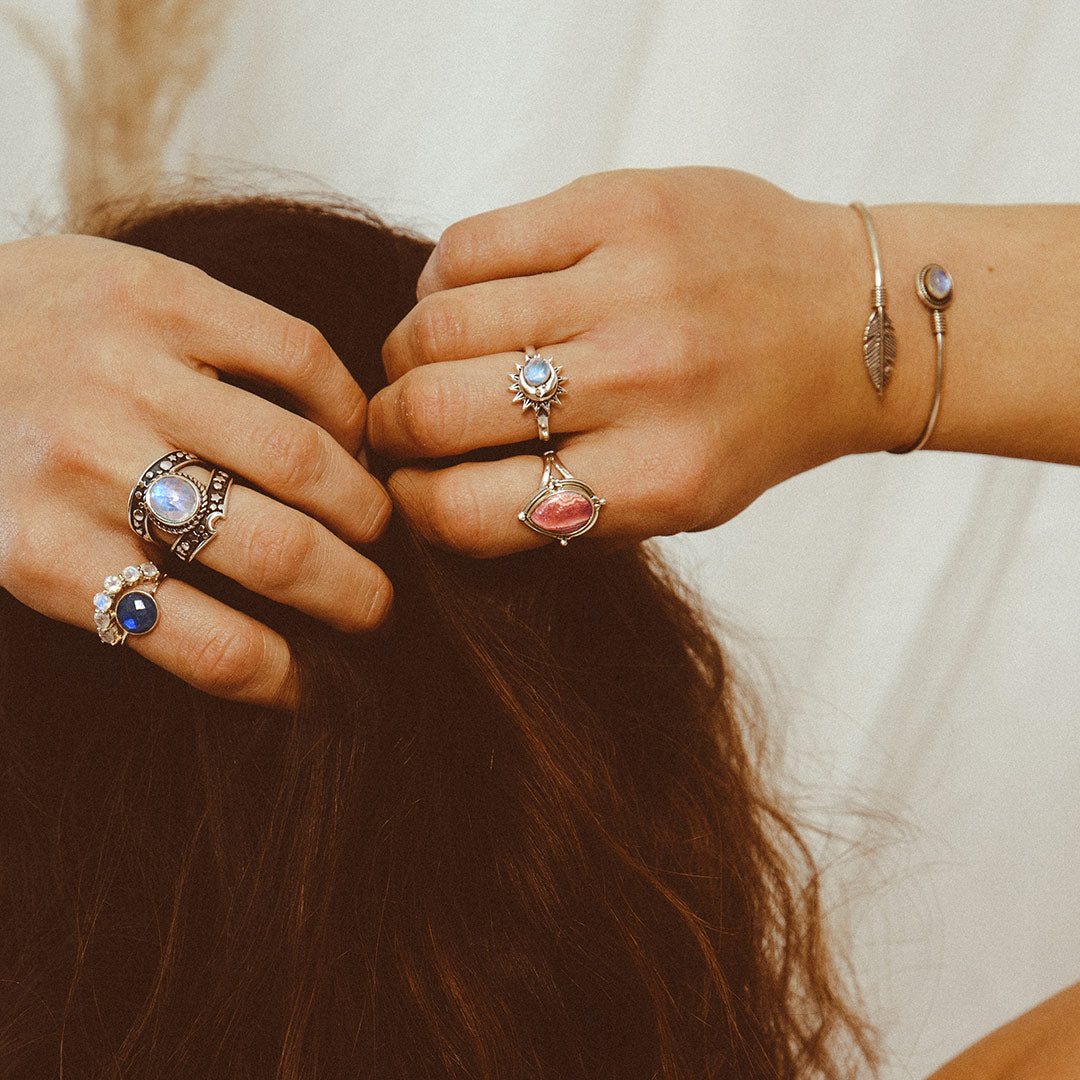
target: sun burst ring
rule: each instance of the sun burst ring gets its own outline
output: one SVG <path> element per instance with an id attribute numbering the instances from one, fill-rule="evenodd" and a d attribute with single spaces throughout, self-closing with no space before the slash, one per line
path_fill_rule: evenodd
<path id="1" fill-rule="evenodd" d="M 131 491 L 128 502 L 129 525 L 138 536 L 148 541 L 169 543 L 173 552 L 181 561 L 190 562 L 215 534 L 217 522 L 225 517 L 229 492 L 233 481 L 232 475 L 224 469 L 209 464 L 189 452 L 178 450 L 159 458 L 143 472 Z M 210 478 L 204 484 L 182 471 L 191 466 L 202 466 L 210 470 Z M 159 533 L 167 536 L 167 541 L 161 541 Z"/>
<path id="2" fill-rule="evenodd" d="M 509 391 L 514 395 L 513 403 L 521 403 L 523 412 L 532 407 L 537 421 L 540 442 L 550 441 L 549 418 L 551 408 L 560 403 L 561 394 L 565 393 L 566 377 L 562 375 L 562 367 L 556 365 L 552 357 L 541 356 L 532 345 L 524 349 L 525 363 L 515 364 L 515 371 L 509 375 L 510 381 Z"/>

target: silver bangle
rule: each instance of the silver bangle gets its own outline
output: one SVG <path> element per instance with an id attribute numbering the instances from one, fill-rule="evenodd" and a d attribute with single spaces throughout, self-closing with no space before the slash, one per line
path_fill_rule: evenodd
<path id="1" fill-rule="evenodd" d="M 904 454 L 922 449 L 929 440 L 935 427 L 940 407 L 943 381 L 943 344 L 946 331 L 944 312 L 951 302 L 953 295 L 953 284 L 951 276 L 944 268 L 936 264 L 928 264 L 919 271 L 916 280 L 916 287 L 919 297 L 931 312 L 932 333 L 936 341 L 936 368 L 934 394 L 928 417 L 918 438 L 907 446 L 891 449 L 889 453 Z"/>
<path id="2" fill-rule="evenodd" d="M 864 330 L 864 359 L 870 380 L 880 399 L 887 387 L 891 377 L 896 357 L 896 340 L 894 327 L 886 311 L 886 290 L 884 286 L 880 254 L 876 233 L 869 211 L 862 202 L 853 202 L 850 206 L 857 211 L 862 219 L 869 242 L 874 266 L 874 284 L 871 301 L 872 309 Z"/>

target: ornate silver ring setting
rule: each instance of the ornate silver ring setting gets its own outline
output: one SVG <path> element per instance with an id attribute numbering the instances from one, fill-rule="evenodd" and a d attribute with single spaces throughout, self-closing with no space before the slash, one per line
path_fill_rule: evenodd
<path id="1" fill-rule="evenodd" d="M 606 500 L 597 496 L 591 487 L 571 474 L 562 464 L 553 450 L 543 453 L 543 470 L 540 487 L 530 498 L 518 516 L 519 520 L 535 532 L 557 539 L 564 547 L 570 538 L 581 535 L 593 527 Z"/>
<path id="2" fill-rule="evenodd" d="M 146 540 L 155 541 L 154 528 L 169 536 L 173 553 L 182 561 L 191 562 L 200 550 L 215 534 L 217 522 L 225 517 L 232 476 L 226 470 L 208 464 L 192 454 L 182 451 L 175 451 L 157 460 L 144 472 L 131 491 L 128 504 L 129 524 L 136 534 Z M 202 466 L 210 470 L 210 479 L 204 484 L 181 471 L 191 466 Z"/>
<path id="3" fill-rule="evenodd" d="M 164 576 L 153 563 L 145 563 L 138 566 L 127 566 L 120 573 L 107 576 L 104 581 L 103 590 L 95 595 L 93 601 L 93 618 L 100 639 L 108 645 L 122 645 L 129 635 L 142 635 L 150 632 L 158 624 L 159 612 L 155 594 Z"/>
<path id="4" fill-rule="evenodd" d="M 525 348 L 525 364 L 515 364 L 516 371 L 510 375 L 510 390 L 514 395 L 513 402 L 522 402 L 522 411 L 533 408 L 537 420 L 539 437 L 542 442 L 550 441 L 549 416 L 551 407 L 560 403 L 560 395 L 565 392 L 566 378 L 561 375 L 562 368 L 555 365 L 551 358 L 540 356 L 531 345 Z"/>

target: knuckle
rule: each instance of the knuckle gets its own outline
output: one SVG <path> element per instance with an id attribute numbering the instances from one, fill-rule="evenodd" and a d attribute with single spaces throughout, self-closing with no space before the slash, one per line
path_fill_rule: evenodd
<path id="1" fill-rule="evenodd" d="M 654 453 L 642 461 L 639 476 L 640 485 L 638 494 L 648 520 L 656 531 L 673 532 L 691 528 L 710 481 L 709 471 L 703 455 L 668 453 Z"/>
<path id="2" fill-rule="evenodd" d="M 215 696 L 227 698 L 243 697 L 261 681 L 266 649 L 261 635 L 256 628 L 247 626 L 227 627 L 212 627 L 206 637 L 191 653 L 191 683 L 198 689 Z"/>
<path id="3" fill-rule="evenodd" d="M 264 521 L 252 523 L 244 545 L 245 573 L 249 587 L 264 595 L 277 594 L 294 586 L 297 582 L 312 576 L 310 568 L 317 556 L 318 543 L 313 524 L 307 519 L 299 518 L 286 524 Z"/>
<path id="4" fill-rule="evenodd" d="M 185 332 L 192 320 L 186 299 L 192 289 L 208 275 L 191 265 L 143 248 L 132 247 L 124 259 L 95 269 L 94 279 L 85 283 L 90 295 L 86 298 L 97 302 L 105 308 L 139 316 L 163 327 L 166 331 Z"/>
<path id="5" fill-rule="evenodd" d="M 476 232 L 475 223 L 471 221 L 461 221 L 453 224 L 444 230 L 434 249 L 433 274 L 436 286 L 445 286 L 450 283 L 456 283 L 467 279 L 475 259 L 476 245 Z"/>
<path id="6" fill-rule="evenodd" d="M 400 428 L 409 446 L 423 456 L 436 456 L 445 445 L 446 423 L 454 404 L 451 391 L 446 381 L 438 377 L 426 377 L 422 370 L 414 369 L 400 380 L 397 402 L 397 417 Z"/>
<path id="7" fill-rule="evenodd" d="M 18 519 L 14 521 L 5 521 L 4 525 L 15 525 L 13 533 L 0 548 L 0 571 L 5 589 L 21 600 L 43 594 L 51 584 L 55 585 L 55 575 L 50 561 L 42 557 L 43 550 L 24 529 L 19 528 Z"/>
<path id="8" fill-rule="evenodd" d="M 287 316 L 282 329 L 282 339 L 280 347 L 280 359 L 281 369 L 287 382 L 296 386 L 308 386 L 317 382 L 326 369 L 331 350 L 324 336 L 310 323 Z"/>
<path id="9" fill-rule="evenodd" d="M 648 170 L 640 170 L 629 174 L 626 195 L 628 202 L 628 209 L 633 219 L 643 224 L 666 227 L 674 223 L 675 211 L 671 189 L 659 173 Z"/>
<path id="10" fill-rule="evenodd" d="M 451 469 L 444 472 L 435 486 L 430 520 L 436 541 L 464 555 L 477 556 L 483 554 L 484 518 L 484 508 L 477 488 L 471 481 L 468 474 Z"/>
<path id="11" fill-rule="evenodd" d="M 419 303 L 414 312 L 412 324 L 413 344 L 418 358 L 425 363 L 433 363 L 443 359 L 457 356 L 458 347 L 464 338 L 464 320 L 457 304 L 440 295 L 427 298 Z"/>
<path id="12" fill-rule="evenodd" d="M 108 468 L 93 446 L 83 437 L 83 433 L 69 429 L 52 433 L 47 439 L 48 455 L 38 455 L 38 462 L 32 466 L 40 478 L 49 477 L 54 482 L 61 482 L 70 490 L 71 486 L 91 482 L 95 484 L 110 485 L 114 482 L 109 476 Z"/>
<path id="13" fill-rule="evenodd" d="M 297 419 L 293 421 L 277 424 L 267 430 L 257 442 L 260 457 L 266 466 L 275 486 L 286 492 L 296 492 L 316 486 L 325 477 L 328 467 L 329 450 L 326 435 L 314 424 Z"/>

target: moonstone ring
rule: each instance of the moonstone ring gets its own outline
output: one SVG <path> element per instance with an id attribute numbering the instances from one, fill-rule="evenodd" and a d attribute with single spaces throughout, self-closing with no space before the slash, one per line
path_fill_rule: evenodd
<path id="1" fill-rule="evenodd" d="M 232 476 L 223 469 L 205 463 L 195 455 L 182 451 L 175 451 L 154 462 L 142 475 L 131 491 L 128 504 L 129 524 L 137 535 L 148 541 L 155 541 L 154 528 L 169 536 L 173 553 L 184 562 L 191 562 L 203 546 L 214 536 L 217 522 L 225 517 L 228 495 L 232 482 Z M 204 484 L 181 471 L 196 464 L 211 470 L 210 479 Z"/>
<path id="2" fill-rule="evenodd" d="M 515 395 L 513 401 L 522 403 L 522 412 L 532 407 L 536 416 L 539 437 L 542 442 L 550 441 L 549 416 L 551 407 L 560 403 L 560 395 L 565 392 L 566 378 L 561 375 L 562 368 L 554 365 L 552 358 L 539 356 L 531 345 L 525 348 L 525 364 L 515 364 L 516 371 L 511 374 L 509 390 Z"/>
<path id="3" fill-rule="evenodd" d="M 103 590 L 95 595 L 93 601 L 93 618 L 100 640 L 109 645 L 122 645 L 129 635 L 142 635 L 150 632 L 158 624 L 159 612 L 155 594 L 164 576 L 153 563 L 144 563 L 138 566 L 126 566 L 120 573 L 107 576 L 104 581 Z"/>
<path id="4" fill-rule="evenodd" d="M 543 471 L 540 488 L 531 497 L 518 515 L 519 520 L 536 532 L 559 540 L 564 547 L 570 538 L 583 534 L 593 527 L 606 500 L 598 497 L 588 485 L 573 476 L 562 464 L 553 450 L 543 453 Z"/>

